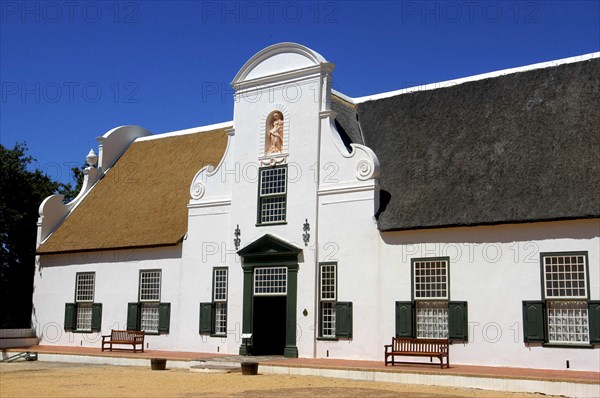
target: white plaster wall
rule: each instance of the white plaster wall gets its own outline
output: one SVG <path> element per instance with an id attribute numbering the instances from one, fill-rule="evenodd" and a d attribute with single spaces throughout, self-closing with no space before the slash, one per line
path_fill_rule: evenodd
<path id="1" fill-rule="evenodd" d="M 593 349 L 544 347 L 537 345 L 528 347 L 523 341 L 522 300 L 542 300 L 539 252 L 588 251 L 591 300 L 600 300 L 600 220 L 579 220 L 539 223 L 425 230 L 383 233 L 380 245 L 380 278 L 379 303 L 384 310 L 375 328 L 365 323 L 360 326 L 369 328 L 376 336 L 377 345 L 366 342 L 364 355 L 374 359 L 380 359 L 384 344 L 394 335 L 394 301 L 411 301 L 411 258 L 450 256 L 450 300 L 468 302 L 469 344 L 453 344 L 450 351 L 450 363 L 556 369 L 566 369 L 566 360 L 570 361 L 570 369 L 599 371 L 600 346 Z M 376 354 L 367 352 L 369 346 L 376 349 Z"/>
<path id="2" fill-rule="evenodd" d="M 253 102 L 242 95 L 236 104 L 234 115 L 236 133 L 235 166 L 240 172 L 239 177 L 233 186 L 232 195 L 232 208 L 229 240 L 233 240 L 233 231 L 239 223 L 242 235 L 241 248 L 266 234 L 272 234 L 304 249 L 298 271 L 297 313 L 298 327 L 297 344 L 300 356 L 312 356 L 312 339 L 307 339 L 307 331 L 312 328 L 312 316 L 305 317 L 301 315 L 304 308 L 311 309 L 314 298 L 314 252 L 303 245 L 302 235 L 305 219 L 314 227 L 316 211 L 316 186 L 314 167 L 318 162 L 317 151 L 320 131 L 318 113 L 320 104 L 315 99 L 315 89 L 318 94 L 321 82 L 318 74 L 296 82 L 292 85 L 278 84 L 260 89 L 259 101 Z M 258 160 L 263 154 L 258 151 L 260 137 L 266 133 L 260 122 L 264 114 L 283 107 L 288 116 L 284 121 L 288 126 L 288 140 L 289 156 L 287 160 L 288 167 L 287 210 L 286 223 L 282 225 L 257 226 Z M 297 93 L 299 99 L 295 102 L 291 101 L 292 92 Z M 241 276 L 243 271 L 238 267 L 236 271 Z M 235 167 L 229 166 L 229 171 Z"/>
<path id="3" fill-rule="evenodd" d="M 361 145 L 352 144 L 350 152 L 346 149 L 332 121 L 335 116 L 326 110 L 321 115 L 321 127 L 322 131 L 320 145 L 318 201 L 318 262 L 337 262 L 337 301 L 349 301 L 353 303 L 353 338 L 336 341 L 316 339 L 314 356 L 325 357 L 357 359 L 364 358 L 367 352 L 378 352 L 372 339 L 373 329 L 363 325 L 377 325 L 383 309 L 379 304 L 379 297 L 377 293 L 381 287 L 379 277 L 379 236 L 374 215 L 377 211 L 378 195 L 378 185 L 375 179 L 379 172 L 379 165 L 375 154 L 368 148 Z M 314 307 L 313 338 L 317 337 L 319 326 L 318 308 L 318 285 L 313 292 Z"/>
<path id="4" fill-rule="evenodd" d="M 241 340 L 242 298 L 242 289 L 243 277 L 239 260 L 233 242 L 233 229 L 229 229 L 230 221 L 230 205 L 204 208 L 190 208 L 188 223 L 188 234 L 183 246 L 183 261 L 181 287 L 181 310 L 185 315 L 175 333 L 179 336 L 177 349 L 184 351 L 194 351 L 210 353 L 224 353 L 237 354 Z M 228 299 L 227 308 L 228 312 L 227 333 L 226 338 L 208 336 L 199 334 L 199 306 L 201 302 L 212 302 L 212 291 L 213 267 L 228 267 Z"/>
<path id="5" fill-rule="evenodd" d="M 600 220 L 585 220 L 408 231 L 381 233 L 375 228 L 369 215 L 369 200 L 350 200 L 362 198 L 360 194 L 321 196 L 320 219 L 320 239 L 322 246 L 331 241 L 330 250 L 321 250 L 320 261 L 338 261 L 338 301 L 353 301 L 354 328 L 352 340 L 318 341 L 316 357 L 382 360 L 383 344 L 389 344 L 395 332 L 395 301 L 411 301 L 411 258 L 450 256 L 450 300 L 468 302 L 469 342 L 452 344 L 450 352 L 451 363 L 477 365 L 556 369 L 566 369 L 567 359 L 572 370 L 599 371 L 600 347 L 596 346 L 592 349 L 581 348 L 545 347 L 533 344 L 529 346 L 523 342 L 522 301 L 541 300 L 540 252 L 588 251 L 590 300 L 600 300 Z M 418 357 L 405 360 L 418 361 Z"/>
<path id="6" fill-rule="evenodd" d="M 193 314 L 193 327 L 180 332 L 185 346 L 207 352 L 237 353 L 241 342 L 243 277 L 240 259 L 235 253 L 233 232 L 238 225 L 241 231 L 241 248 L 267 234 L 272 234 L 303 249 L 299 259 L 297 302 L 297 345 L 300 357 L 316 356 L 316 280 L 317 254 L 320 261 L 336 258 L 338 252 L 354 260 L 348 262 L 340 277 L 345 281 L 353 278 L 355 261 L 367 263 L 371 255 L 376 253 L 377 234 L 373 218 L 377 185 L 368 176 L 374 176 L 378 167 L 375 157 L 368 148 L 357 147 L 348 153 L 334 130 L 329 107 L 331 65 L 319 56 L 304 58 L 305 51 L 289 48 L 290 54 L 276 54 L 275 46 L 258 54 L 244 66 L 234 81 L 238 90 L 235 97 L 234 120 L 226 154 L 215 170 L 206 170 L 198 175 L 192 184 L 188 235 L 184 242 L 182 291 L 186 291 L 183 303 L 186 313 Z M 288 167 L 287 209 L 286 224 L 257 226 L 258 175 L 264 150 L 266 118 L 275 109 L 284 115 L 284 150 Z M 226 338 L 197 335 L 199 301 L 211 301 L 212 268 L 216 266 L 229 266 L 228 319 L 228 334 Z M 367 231 L 359 234 L 353 229 L 346 229 L 341 237 L 336 233 L 347 214 L 355 215 L 357 224 L 368 223 Z M 323 188 L 327 197 L 319 209 L 332 203 L 323 220 L 319 218 L 318 193 Z M 305 221 L 311 225 L 311 240 L 305 244 L 302 237 Z M 352 285 L 348 283 L 340 290 L 351 301 Z M 372 250 L 363 250 L 366 241 Z M 364 170 L 365 162 L 371 162 L 370 167 Z M 355 356 L 363 352 L 353 350 Z"/>
<path id="7" fill-rule="evenodd" d="M 521 301 L 541 299 L 539 253 L 551 251 L 588 251 L 591 300 L 600 300 L 599 220 L 587 220 L 496 226 L 379 233 L 368 213 L 370 202 L 362 192 L 338 197 L 341 203 L 330 203 L 321 198 L 320 261 L 338 261 L 338 300 L 354 302 L 354 339 L 334 342 L 320 341 L 316 342 L 316 356 L 339 358 L 380 360 L 383 348 L 394 333 L 394 301 L 410 301 L 410 258 L 450 256 L 450 300 L 467 301 L 469 306 L 469 343 L 451 346 L 451 363 L 464 364 L 559 369 L 565 369 L 565 361 L 569 360 L 571 370 L 598 371 L 599 349 L 554 348 L 523 344 Z M 125 328 L 128 302 L 136 302 L 139 286 L 139 271 L 143 269 L 162 269 L 161 301 L 171 303 L 170 334 L 146 337 L 149 348 L 206 352 L 238 353 L 242 314 L 242 275 L 239 260 L 230 252 L 217 252 L 210 244 L 208 253 L 198 250 L 209 235 L 216 236 L 226 242 L 228 231 L 220 228 L 206 228 L 224 223 L 229 214 L 190 217 L 190 220 L 205 218 L 202 223 L 190 222 L 190 233 L 182 246 L 158 249 L 138 249 L 43 256 L 35 273 L 33 322 L 41 344 L 100 347 L 100 334 L 108 334 L 111 328 Z M 75 278 L 76 272 L 96 272 L 95 301 L 103 304 L 102 332 L 90 334 L 63 332 L 64 304 L 74 301 Z M 200 336 L 198 332 L 199 303 L 211 299 L 212 266 L 229 266 L 229 302 L 228 335 L 225 339 Z M 299 279 L 298 310 L 298 346 L 302 357 L 313 357 L 314 310 L 314 264 L 304 262 L 300 266 L 304 273 Z M 345 228 L 349 213 L 356 228 Z M 300 314 L 305 307 L 309 313 L 308 318 Z M 181 248 L 187 248 L 182 261 Z"/>
<path id="8" fill-rule="evenodd" d="M 323 71 L 314 60 L 299 53 L 279 53 L 269 50 L 259 59 L 253 59 L 237 74 L 243 78 L 236 93 L 234 111 L 234 124 L 226 155 L 220 165 L 204 177 L 204 195 L 191 201 L 190 206 L 208 206 L 200 208 L 190 208 L 190 227 L 187 240 L 184 244 L 184 269 L 186 289 L 193 289 L 191 281 L 203 281 L 194 289 L 201 291 L 192 295 L 192 304 L 185 305 L 197 314 L 199 301 L 211 301 L 212 267 L 217 266 L 229 266 L 228 319 L 228 338 L 201 336 L 203 343 L 194 343 L 194 347 L 203 347 L 212 352 L 238 353 L 241 345 L 243 276 L 240 259 L 233 245 L 234 231 L 238 225 L 241 231 L 240 249 L 267 234 L 271 234 L 304 249 L 300 256 L 297 299 L 297 337 L 300 356 L 313 356 L 313 319 L 315 262 L 314 251 L 311 247 L 314 241 L 305 246 L 302 239 L 303 225 L 306 220 L 315 228 L 317 201 L 317 174 L 315 169 L 318 159 L 321 124 L 319 114 L 325 93 L 322 89 Z M 284 149 L 287 153 L 284 163 L 288 165 L 287 210 L 286 223 L 281 225 L 257 225 L 259 159 L 264 156 L 266 117 L 276 109 L 284 115 Z M 232 203 L 222 215 L 199 215 L 219 210 L 209 203 L 220 200 Z M 202 259 L 199 250 L 208 243 L 213 248 L 217 247 L 218 252 Z M 276 79 L 269 77 L 284 72 L 292 73 Z M 188 333 L 185 341 L 196 341 L 197 338 Z M 301 315 L 304 308 L 310 313 L 307 317 Z M 258 77 L 266 79 L 254 82 Z"/>
<path id="9" fill-rule="evenodd" d="M 328 102 L 331 65 L 321 68 L 298 62 L 297 71 L 279 79 L 269 77 L 269 70 L 279 73 L 280 63 L 266 61 L 260 68 L 261 84 L 241 81 L 236 97 L 233 126 L 226 155 L 217 168 L 198 176 L 202 194 L 190 201 L 187 235 L 181 245 L 169 248 L 141 249 L 43 256 L 36 271 L 34 298 L 34 320 L 42 344 L 99 346 L 99 335 L 66 333 L 62 330 L 65 303 L 74 302 L 75 272 L 96 271 L 95 301 L 103 304 L 102 334 L 126 325 L 127 303 L 137 301 L 139 269 L 162 269 L 161 301 L 171 303 L 170 334 L 146 337 L 151 349 L 162 349 L 237 354 L 241 341 L 243 273 L 233 242 L 236 225 L 241 229 L 241 248 L 269 233 L 303 248 L 299 261 L 297 303 L 297 346 L 301 357 L 323 357 L 382 360 L 384 344 L 389 344 L 395 330 L 395 301 L 411 301 L 411 258 L 450 256 L 450 300 L 468 302 L 470 337 L 469 344 L 454 344 L 451 348 L 450 363 L 564 369 L 566 359 L 575 370 L 598 370 L 599 349 L 528 347 L 523 343 L 521 301 L 541 299 L 539 253 L 547 251 L 588 251 L 591 299 L 600 301 L 600 220 L 588 220 L 379 233 L 373 216 L 378 202 L 377 159 L 368 148 L 355 145 L 350 153 L 342 146 L 331 123 Z M 287 217 L 284 225 L 257 226 L 258 170 L 265 115 L 278 109 L 285 114 L 288 174 Z M 354 327 L 352 340 L 316 341 L 317 317 L 317 265 L 319 261 L 336 261 L 338 265 L 338 301 L 353 301 Z M 228 266 L 228 332 L 226 338 L 199 335 L 199 302 L 211 302 L 213 267 Z M 302 237 L 305 220 L 311 225 L 310 240 L 305 246 Z"/>
<path id="10" fill-rule="evenodd" d="M 320 195 L 319 220 L 320 262 L 337 262 L 337 301 L 349 301 L 353 303 L 353 338 L 349 340 L 330 341 L 322 340 L 317 342 L 317 357 L 360 359 L 380 357 L 379 343 L 373 341 L 373 334 L 377 327 L 380 318 L 385 310 L 380 304 L 379 283 L 378 245 L 379 241 L 376 224 L 373 215 L 373 190 L 325 195 Z"/>
<path id="11" fill-rule="evenodd" d="M 234 123 L 225 157 L 217 168 L 199 173 L 192 184 L 191 193 L 194 198 L 190 201 L 188 233 L 177 253 L 166 254 L 167 249 L 139 249 L 135 261 L 70 256 L 43 256 L 42 263 L 43 281 L 39 278 L 35 301 L 39 314 L 35 319 L 42 324 L 53 322 L 62 327 L 64 315 L 64 303 L 73 301 L 75 273 L 95 270 L 97 291 L 94 301 L 103 303 L 103 333 L 108 332 L 116 321 L 119 327 L 125 327 L 127 302 L 137 301 L 138 269 L 170 267 L 162 273 L 162 302 L 171 302 L 170 334 L 147 337 L 150 343 L 159 348 L 235 353 L 239 351 L 242 313 L 242 287 L 243 275 L 239 258 L 233 245 L 233 231 L 238 224 L 241 230 L 241 248 L 268 233 L 306 248 L 300 257 L 297 300 L 299 349 L 301 356 L 313 356 L 313 341 L 305 331 L 313 329 L 312 314 L 307 317 L 301 315 L 303 308 L 310 310 L 314 302 L 314 252 L 302 243 L 303 223 L 307 220 L 315 226 L 317 174 L 313 168 L 317 165 L 320 130 L 319 112 L 323 102 L 322 82 L 324 71 L 319 64 L 294 55 L 286 64 L 287 70 L 295 72 L 284 79 L 256 84 L 244 82 L 244 88 L 238 92 L 234 113 Z M 273 110 L 280 110 L 285 114 L 286 132 L 284 148 L 288 150 L 287 224 L 274 226 L 256 226 L 259 157 L 263 156 L 258 144 L 265 134 L 264 117 Z M 199 303 L 212 301 L 212 270 L 216 265 L 229 267 L 228 316 L 228 337 L 224 339 L 198 335 Z M 281 56 L 276 55 L 253 65 L 262 76 L 280 72 Z M 58 333 L 59 337 L 43 340 L 44 344 L 77 344 L 70 334 Z M 57 290 L 56 280 L 72 280 L 73 286 Z M 202 183 L 198 192 L 194 189 L 197 181 Z M 108 275 L 117 282 L 106 283 Z M 102 256 L 110 256 L 114 252 L 101 252 Z M 59 263 L 51 267 L 45 266 L 53 262 Z M 135 283 L 128 282 L 134 276 Z"/>
<path id="12" fill-rule="evenodd" d="M 67 254 L 47 255 L 41 256 L 35 270 L 32 321 L 42 345 L 70 345 L 94 347 L 100 347 L 101 335 L 110 333 L 110 329 L 126 329 L 127 303 L 138 301 L 139 285 L 139 271 L 149 269 L 161 269 L 161 302 L 171 303 L 171 328 L 179 324 L 182 314 L 180 310 L 181 245 L 169 247 L 146 249 L 134 249 Z M 64 321 L 65 303 L 74 303 L 76 272 L 95 272 L 95 282 L 94 303 L 102 303 L 102 325 L 100 333 L 73 333 L 64 331 Z M 149 349 L 166 349 L 176 345 L 176 334 L 145 337 Z"/>

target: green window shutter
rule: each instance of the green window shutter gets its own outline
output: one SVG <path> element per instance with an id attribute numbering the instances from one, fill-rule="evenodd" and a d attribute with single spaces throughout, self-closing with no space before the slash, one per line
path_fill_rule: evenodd
<path id="1" fill-rule="evenodd" d="M 92 305 L 92 313 L 91 328 L 92 332 L 99 332 L 101 329 L 102 307 L 102 303 L 95 303 L 93 304 Z"/>
<path id="2" fill-rule="evenodd" d="M 76 304 L 72 303 L 66 303 L 65 306 L 64 331 L 70 331 L 76 329 Z"/>
<path id="3" fill-rule="evenodd" d="M 413 322 L 414 304 L 411 302 L 395 302 L 395 333 L 396 337 L 414 337 L 413 330 Z"/>
<path id="4" fill-rule="evenodd" d="M 590 301 L 588 304 L 588 309 L 589 323 L 590 343 L 595 344 L 600 344 L 600 301 Z"/>
<path id="5" fill-rule="evenodd" d="M 451 302 L 448 303 L 448 325 L 449 339 L 467 341 L 468 339 L 468 302 Z"/>
<path id="6" fill-rule="evenodd" d="M 127 330 L 139 330 L 140 324 L 140 304 L 136 302 L 137 303 L 128 303 L 127 318 Z"/>
<path id="7" fill-rule="evenodd" d="M 170 303 L 160 303 L 159 306 L 159 320 L 158 329 L 159 333 L 169 333 L 170 319 Z"/>
<path id="8" fill-rule="evenodd" d="M 341 338 L 352 338 L 353 315 L 352 310 L 352 302 L 336 302 L 336 337 Z"/>
<path id="9" fill-rule="evenodd" d="M 200 334 L 211 334 L 213 331 L 213 305 L 212 301 L 207 303 L 200 303 L 200 318 L 199 323 L 200 321 L 199 330 Z"/>
<path id="10" fill-rule="evenodd" d="M 524 338 L 524 342 L 545 342 L 545 325 L 544 302 L 540 301 L 523 301 L 523 316 Z"/>

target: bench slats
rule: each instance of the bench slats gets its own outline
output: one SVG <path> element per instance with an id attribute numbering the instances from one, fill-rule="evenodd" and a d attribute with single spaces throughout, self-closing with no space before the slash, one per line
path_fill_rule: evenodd
<path id="1" fill-rule="evenodd" d="M 111 330 L 111 334 L 106 336 L 102 336 L 102 351 L 106 350 L 105 349 L 105 345 L 109 345 L 109 350 L 112 351 L 113 349 L 113 344 L 126 345 L 131 345 L 134 352 L 137 352 L 137 346 L 140 345 L 141 347 L 141 352 L 144 352 L 144 341 L 145 331 L 118 330 Z"/>
<path id="2" fill-rule="evenodd" d="M 395 356 L 423 356 L 432 358 L 434 357 L 439 358 L 441 368 L 444 368 L 444 363 L 443 358 L 446 357 L 446 367 L 449 367 L 449 339 L 431 339 L 409 338 L 400 338 L 392 337 L 392 344 L 384 346 L 385 350 L 385 363 L 386 367 L 390 362 L 393 366 L 396 363 Z"/>

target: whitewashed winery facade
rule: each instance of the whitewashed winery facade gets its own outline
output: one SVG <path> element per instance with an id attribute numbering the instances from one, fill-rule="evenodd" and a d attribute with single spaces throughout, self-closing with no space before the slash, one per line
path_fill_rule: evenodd
<path id="1" fill-rule="evenodd" d="M 600 161 L 599 148 L 600 59 L 594 54 L 354 100 L 330 88 L 334 66 L 313 50 L 288 42 L 265 48 L 250 59 L 233 79 L 235 103 L 231 122 L 156 135 L 136 126 L 119 127 L 99 137 L 98 157 L 92 152 L 82 193 L 66 206 L 58 195 L 41 203 L 32 318 L 41 344 L 100 347 L 100 335 L 124 328 L 146 330 L 149 349 L 261 355 L 383 360 L 383 347 L 394 336 L 451 338 L 451 363 L 597 371 L 600 350 Z"/>

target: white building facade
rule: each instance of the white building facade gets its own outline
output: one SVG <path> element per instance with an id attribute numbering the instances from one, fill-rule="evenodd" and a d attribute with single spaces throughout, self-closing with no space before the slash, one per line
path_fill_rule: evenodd
<path id="1" fill-rule="evenodd" d="M 545 78 L 550 68 L 555 79 L 576 79 L 583 74 L 572 67 L 598 69 L 598 54 L 438 86 L 360 99 L 349 98 L 330 89 L 334 66 L 313 50 L 294 43 L 280 43 L 260 51 L 245 64 L 233 80 L 235 102 L 232 122 L 158 135 L 134 126 L 119 127 L 100 137 L 99 158 L 92 156 L 82 192 L 72 203 L 63 205 L 61 196 L 48 197 L 40 207 L 33 321 L 42 344 L 100 347 L 100 336 L 114 329 L 145 329 L 148 349 L 216 353 L 380 360 L 392 336 L 450 338 L 450 363 L 598 371 L 600 340 L 600 224 L 597 193 L 578 201 L 556 198 L 560 205 L 544 207 L 522 191 L 491 205 L 489 199 L 528 183 L 513 183 L 520 170 L 530 168 L 525 157 L 503 156 L 522 147 L 510 128 L 474 140 L 438 131 L 445 123 L 414 116 L 433 100 L 419 96 L 442 96 L 449 93 L 464 104 L 460 91 L 467 87 L 475 107 L 483 103 L 474 85 L 506 87 L 526 72 Z M 596 170 L 566 162 L 559 171 L 597 186 Z M 529 113 L 510 117 L 531 120 L 549 116 L 542 91 L 538 102 L 524 101 Z M 464 193 L 452 169 L 464 170 L 463 183 L 478 179 L 479 192 Z M 582 90 L 588 96 L 599 97 L 597 77 Z M 454 116 L 466 130 L 487 128 Z M 465 161 L 457 154 L 463 150 L 486 162 Z M 595 137 L 584 127 L 578 134 L 597 143 L 597 123 Z M 428 123 L 434 138 L 415 134 Z M 542 186 L 555 184 L 539 174 L 535 180 Z M 564 100 L 575 114 L 582 104 Z M 489 155 L 474 153 L 472 148 L 491 148 Z M 510 161 L 524 165 L 497 171 Z M 488 121 L 480 108 L 471 111 Z M 552 196 L 537 201 L 553 202 Z"/>

